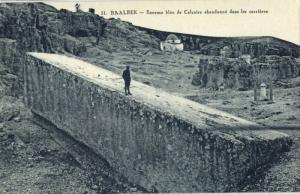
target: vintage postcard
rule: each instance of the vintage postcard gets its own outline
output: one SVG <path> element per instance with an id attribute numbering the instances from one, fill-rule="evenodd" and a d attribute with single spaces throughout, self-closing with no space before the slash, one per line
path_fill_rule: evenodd
<path id="1" fill-rule="evenodd" d="M 183 0 L 92 0 L 66 1 L 52 0 L 38 1 L 0 0 L 0 193 L 49 193 L 53 194 L 60 193 L 165 193 L 256 192 L 300 192 L 300 9 L 300 2 L 296 0 Z"/>

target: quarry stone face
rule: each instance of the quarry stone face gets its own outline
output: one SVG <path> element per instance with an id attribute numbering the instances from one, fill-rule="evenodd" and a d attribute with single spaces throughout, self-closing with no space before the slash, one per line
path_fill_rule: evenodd
<path id="1" fill-rule="evenodd" d="M 21 60 L 21 56 L 17 51 L 16 46 L 17 48 L 17 44 L 15 40 L 4 38 L 0 38 L 0 92 L 0 98 L 2 94 L 3 95 L 19 96 L 22 92 L 22 82 L 23 84 L 22 78 L 23 74 L 22 70 L 23 68 L 19 65 Z"/>
<path id="2" fill-rule="evenodd" d="M 132 80 L 132 90 L 133 96 L 128 97 L 123 94 L 123 81 L 121 76 L 82 61 L 61 55 L 40 53 L 29 53 L 24 64 L 24 102 L 36 114 L 43 117 L 81 142 L 88 146 L 107 160 L 109 164 L 131 181 L 148 189 L 163 192 L 198 192 L 202 191 L 211 192 L 233 191 L 248 175 L 262 165 L 266 164 L 277 154 L 288 149 L 291 143 L 290 138 L 285 134 L 264 129 L 257 124 L 215 109 L 210 108 L 183 98 L 176 96 Z"/>
<path id="3" fill-rule="evenodd" d="M 227 88 L 246 90 L 253 88 L 254 80 L 259 83 L 274 81 L 284 79 L 294 78 L 300 75 L 300 65 L 295 58 L 287 56 L 282 57 L 278 56 L 261 56 L 261 57 L 253 59 L 250 64 L 245 61 L 247 60 L 240 58 L 235 58 L 215 57 L 208 59 L 200 59 L 198 67 L 199 67 L 199 71 L 195 73 L 193 77 L 192 84 L 210 88 L 217 89 L 222 85 L 223 85 Z"/>

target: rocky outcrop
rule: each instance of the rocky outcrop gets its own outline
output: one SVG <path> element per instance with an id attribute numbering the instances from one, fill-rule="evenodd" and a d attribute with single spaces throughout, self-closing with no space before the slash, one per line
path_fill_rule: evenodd
<path id="1" fill-rule="evenodd" d="M 109 40 L 115 40 L 110 42 L 110 45 L 112 45 L 117 48 L 121 48 L 123 50 L 130 50 L 136 48 L 153 48 L 158 50 L 159 48 L 160 42 L 158 38 L 154 36 L 151 35 L 145 31 L 139 29 L 132 25 L 131 23 L 122 21 L 118 19 L 109 19 L 107 22 L 106 27 L 104 31 L 104 37 Z"/>
<path id="2" fill-rule="evenodd" d="M 270 56 L 262 56 L 254 60 L 253 59 L 253 64 L 256 68 L 256 72 L 255 72 L 258 77 L 258 80 L 260 80 L 264 82 L 266 81 L 265 78 L 269 76 L 271 79 L 276 80 L 294 78 L 298 76 L 300 76 L 300 63 L 295 60 L 295 59 L 296 58 L 284 56 L 286 57 L 281 57 L 274 55 Z"/>
<path id="3" fill-rule="evenodd" d="M 70 39 L 68 35 L 73 35 L 76 37 L 86 35 L 86 36 L 93 35 L 97 35 L 97 31 L 101 26 L 95 18 L 97 18 L 100 22 L 100 17 L 93 14 L 83 14 L 83 16 L 79 13 L 75 13 L 63 10 L 59 11 L 52 7 L 41 3 L 12 4 L 6 3 L 2 3 L 0 6 L 0 18 L 1 16 L 0 24 L 1 28 L 0 33 L 0 37 L 16 40 L 18 44 L 17 49 L 21 52 L 32 51 L 51 52 L 49 53 L 58 52 L 63 52 L 65 51 L 75 55 L 79 55 L 86 50 L 84 43 L 78 40 Z M 82 32 L 83 28 L 87 32 Z"/>
<path id="4" fill-rule="evenodd" d="M 22 92 L 22 79 L 23 75 L 22 68 L 20 68 L 21 58 L 22 60 L 22 56 L 21 54 L 17 52 L 17 44 L 15 40 L 13 40 L 5 38 L 0 38 L 0 92 L 0 96 L 6 95 L 15 96 L 19 96 Z"/>
<path id="5" fill-rule="evenodd" d="M 298 57 L 300 56 L 300 49 L 297 45 L 272 37 L 254 37 L 250 38 L 225 38 L 214 43 L 206 44 L 199 48 L 200 52 L 204 54 L 215 55 L 221 55 L 222 49 L 229 47 L 232 51 L 231 55 L 227 57 L 233 57 L 237 58 L 245 54 L 250 55 L 253 57 L 257 57 L 267 55 L 289 56 Z M 210 53 L 212 49 L 215 53 Z"/>
<path id="6" fill-rule="evenodd" d="M 215 192 L 234 191 L 245 178 L 259 167 L 270 162 L 274 156 L 290 147 L 291 141 L 287 135 L 273 131 L 263 129 L 257 124 L 234 116 L 229 114 L 156 89 L 136 81 L 132 81 L 133 96 L 128 97 L 123 94 L 123 81 L 121 77 L 111 72 L 79 60 L 65 56 L 41 53 L 30 53 L 25 64 L 25 103 L 36 114 L 46 119 L 79 141 L 87 145 L 107 160 L 112 167 L 125 176 L 131 181 L 146 188 L 150 191 L 167 192 Z"/>
<path id="7" fill-rule="evenodd" d="M 193 77 L 192 84 L 214 89 L 218 89 L 222 85 L 226 88 L 231 88 L 235 89 L 246 90 L 252 88 L 254 84 L 254 80 L 256 80 L 258 84 L 263 82 L 268 83 L 272 80 L 274 82 L 281 79 L 294 78 L 300 75 L 300 65 L 293 57 L 267 56 L 262 56 L 252 60 L 250 64 L 241 58 L 236 59 L 232 58 L 215 57 L 208 59 L 200 59 L 199 64 L 199 70 Z"/>
<path id="8" fill-rule="evenodd" d="M 20 4 L 6 3 L 0 3 L 0 79 L 1 94 L 17 96 L 22 95 L 22 85 L 23 79 L 22 66 L 24 53 L 28 51 L 57 52 L 65 53 L 66 52 L 75 55 L 80 55 L 86 51 L 86 47 L 85 42 L 81 41 L 77 38 L 70 36 L 72 35 L 81 36 L 80 31 L 82 28 L 90 32 L 86 35 L 92 35 L 97 36 L 97 30 L 102 27 L 98 23 L 103 20 L 100 17 L 93 14 L 83 14 L 70 12 L 62 10 L 58 11 L 54 8 L 48 5 L 41 3 L 24 3 Z"/>
<path id="9" fill-rule="evenodd" d="M 107 43 L 106 41 L 116 42 L 116 39 L 120 47 L 152 47 L 159 48 L 159 42 L 157 38 L 148 34 L 148 33 L 137 28 L 130 23 L 122 21 L 118 19 L 111 19 L 107 20 L 100 16 L 89 12 L 72 12 L 64 9 L 60 10 L 56 10 L 55 8 L 43 3 L 24 3 L 20 4 L 8 3 L 0 3 L 0 38 L 9 38 L 17 41 L 19 51 L 35 51 L 52 53 L 55 52 L 63 52 L 65 51 L 75 55 L 79 55 L 86 51 L 86 45 L 93 43 L 94 44 L 98 44 L 102 42 Z"/>

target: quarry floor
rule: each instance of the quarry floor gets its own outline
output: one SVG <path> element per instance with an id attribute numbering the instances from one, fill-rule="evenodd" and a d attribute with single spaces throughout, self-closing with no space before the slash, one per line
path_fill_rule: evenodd
<path id="1" fill-rule="evenodd" d="M 32 121 L 32 116 L 30 112 L 24 108 L 20 100 L 10 97 L 5 96 L 0 98 L 0 193 L 103 193 L 144 191 L 139 186 L 129 183 L 124 177 L 113 171 L 103 158 L 96 155 L 87 148 L 66 135 L 56 130 L 52 131 L 41 127 Z M 284 153 L 274 160 L 272 164 L 268 165 L 262 173 L 249 178 L 249 182 L 245 183 L 240 189 L 240 191 L 248 191 L 259 192 L 266 191 L 270 192 L 275 191 L 300 191 L 300 130 L 286 129 L 281 131 L 287 133 L 293 138 L 294 142 L 290 152 Z"/>
<path id="2" fill-rule="evenodd" d="M 199 90 L 199 92 L 193 95 L 185 96 L 190 99 L 210 107 L 216 108 L 232 114 L 255 122 L 264 125 L 268 128 L 281 129 L 296 129 L 300 130 L 300 103 L 299 99 L 300 95 L 300 87 L 293 88 L 277 88 L 273 90 L 274 96 L 273 101 L 254 101 L 253 95 L 253 91 L 236 91 L 232 90 L 218 91 L 213 91 Z"/>

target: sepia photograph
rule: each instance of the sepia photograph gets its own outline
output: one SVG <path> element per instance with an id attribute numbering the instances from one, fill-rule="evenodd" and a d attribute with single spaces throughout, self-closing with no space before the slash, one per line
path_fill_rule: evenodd
<path id="1" fill-rule="evenodd" d="M 294 0 L 127 0 L 40 0 L 0 0 L 0 194 L 97 194 L 120 193 L 240 193 L 300 192 L 300 0 Z"/>

